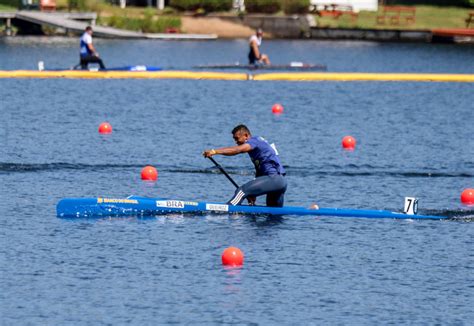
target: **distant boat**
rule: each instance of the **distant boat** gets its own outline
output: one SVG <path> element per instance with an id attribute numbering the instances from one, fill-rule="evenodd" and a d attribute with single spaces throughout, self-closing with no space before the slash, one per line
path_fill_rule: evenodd
<path id="1" fill-rule="evenodd" d="M 204 65 L 193 66 L 194 69 L 214 69 L 218 70 L 222 69 L 231 70 L 269 70 L 292 71 L 327 71 L 327 65 L 317 64 L 312 64 L 300 62 L 292 62 L 288 64 L 274 64 L 270 65 L 258 64 L 254 65 L 246 64 L 242 64 L 238 62 L 231 64 Z"/>
<path id="2" fill-rule="evenodd" d="M 129 65 L 131 66 L 113 67 L 101 71 L 135 71 L 139 72 L 150 71 L 150 72 L 155 71 L 160 71 L 164 69 L 162 67 L 142 65 Z M 82 70 L 80 64 L 78 64 L 72 67 L 67 68 L 49 69 L 45 69 L 44 62 L 40 61 L 38 64 L 38 70 L 41 71 L 45 70 L 46 71 L 57 71 L 78 70 Z M 99 67 L 92 62 L 85 71 L 99 71 Z"/>
<path id="3" fill-rule="evenodd" d="M 121 67 L 107 68 L 107 71 L 159 71 L 163 70 L 163 68 L 154 66 L 138 65 L 134 66 L 127 66 Z"/>
<path id="4" fill-rule="evenodd" d="M 160 71 L 164 69 L 160 67 L 141 65 L 134 65 L 136 66 L 132 66 L 114 67 L 105 69 L 104 71 L 135 71 L 139 72 L 148 71 Z M 98 70 L 98 66 L 94 68 L 88 70 L 96 71 Z M 75 67 L 74 71 L 75 70 L 80 70 L 80 66 L 79 69 Z"/>

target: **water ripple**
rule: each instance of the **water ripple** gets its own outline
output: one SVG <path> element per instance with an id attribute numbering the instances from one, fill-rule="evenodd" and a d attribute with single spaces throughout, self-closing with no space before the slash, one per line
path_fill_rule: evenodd
<path id="1" fill-rule="evenodd" d="M 351 176 L 378 176 L 393 177 L 416 178 L 470 178 L 474 177 L 474 173 L 459 171 L 404 171 L 395 169 L 366 165 L 357 166 L 353 164 L 347 165 L 332 165 L 317 167 L 297 167 L 285 166 L 286 170 L 288 174 L 302 177 L 311 176 L 340 176 L 344 177 Z M 144 164 L 89 164 L 60 162 L 42 163 L 12 163 L 0 162 L 0 173 L 16 173 L 43 172 L 63 170 L 72 170 L 95 171 L 115 169 L 139 169 L 143 168 Z M 209 174 L 221 173 L 218 169 L 213 167 L 209 168 L 189 167 L 167 166 L 161 165 L 158 170 L 174 173 Z M 229 174 L 244 175 L 252 175 L 255 173 L 251 170 L 242 170 L 240 167 L 230 166 L 225 168 Z"/>

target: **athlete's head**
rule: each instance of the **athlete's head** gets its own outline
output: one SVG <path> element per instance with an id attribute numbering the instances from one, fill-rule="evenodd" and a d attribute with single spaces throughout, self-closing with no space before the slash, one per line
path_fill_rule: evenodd
<path id="1" fill-rule="evenodd" d="M 91 26 L 87 26 L 85 29 L 85 33 L 86 32 L 90 34 L 92 34 L 92 27 Z"/>
<path id="2" fill-rule="evenodd" d="M 257 30 L 256 28 L 256 35 L 258 36 L 262 36 L 263 35 L 263 31 L 262 28 L 258 28 Z"/>
<path id="3" fill-rule="evenodd" d="M 237 126 L 232 130 L 232 132 L 233 138 L 237 144 L 237 145 L 241 145 L 245 143 L 251 136 L 251 133 L 247 126 L 241 124 Z"/>

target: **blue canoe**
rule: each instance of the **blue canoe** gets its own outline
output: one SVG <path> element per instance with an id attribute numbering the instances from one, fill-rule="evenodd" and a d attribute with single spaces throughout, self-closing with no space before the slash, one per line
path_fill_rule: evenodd
<path id="1" fill-rule="evenodd" d="M 160 71 L 164 69 L 160 67 L 141 65 L 136 65 L 134 66 L 129 66 L 119 67 L 107 68 L 106 71 Z"/>
<path id="2" fill-rule="evenodd" d="M 175 213 L 221 213 L 234 214 L 236 213 L 254 215 L 300 215 L 369 218 L 415 219 L 446 219 L 449 217 L 443 216 L 409 215 L 402 213 L 383 210 L 371 210 L 332 208 L 309 209 L 302 207 L 296 207 L 288 206 L 279 208 L 275 207 L 241 205 L 235 206 L 219 203 L 188 201 L 159 198 L 150 198 L 132 196 L 125 198 L 107 198 L 103 197 L 95 198 L 68 198 L 60 200 L 57 206 L 57 216 L 63 218 L 91 218 L 115 216 L 151 216 Z"/>

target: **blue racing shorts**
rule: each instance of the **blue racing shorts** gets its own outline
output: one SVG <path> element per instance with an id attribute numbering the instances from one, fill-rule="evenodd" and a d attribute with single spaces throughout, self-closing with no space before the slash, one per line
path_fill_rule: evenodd
<path id="1" fill-rule="evenodd" d="M 266 195 L 266 205 L 273 207 L 282 207 L 284 203 L 284 194 L 287 188 L 287 182 L 284 176 L 280 174 L 276 174 L 274 175 L 262 176 L 246 183 L 237 189 L 233 197 L 228 202 L 229 205 L 239 205 L 245 198 L 257 196 Z"/>

